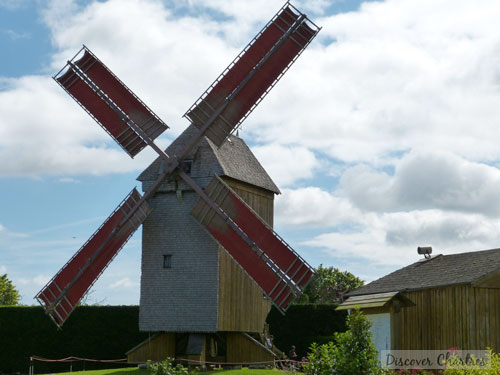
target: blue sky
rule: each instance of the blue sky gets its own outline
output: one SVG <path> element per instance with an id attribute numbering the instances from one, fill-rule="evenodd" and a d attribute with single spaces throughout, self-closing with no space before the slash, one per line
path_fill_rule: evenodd
<path id="1" fill-rule="evenodd" d="M 329 265 L 348 270 L 366 280 L 372 280 L 418 259 L 416 246 L 432 245 L 437 254 L 496 248 L 500 244 L 499 164 L 500 36 L 495 15 L 500 10 L 496 1 L 486 1 L 480 9 L 467 1 L 430 1 L 391 0 L 374 2 L 317 0 L 292 2 L 323 28 L 319 36 L 243 125 L 241 134 L 283 192 L 276 200 L 276 231 L 313 265 Z M 4 57 L 0 64 L 0 273 L 6 272 L 23 294 L 23 303 L 34 304 L 33 296 L 78 249 L 136 183 L 135 178 L 155 156 L 149 149 L 131 161 L 107 136 L 50 78 L 85 43 L 171 127 L 157 142 L 164 148 L 188 125 L 181 115 L 283 3 L 279 1 L 225 1 L 209 0 L 173 1 L 147 0 L 73 1 L 69 0 L 23 1 L 0 0 L 0 43 Z M 95 285 L 88 301 L 109 304 L 137 304 L 139 300 L 140 253 L 141 235 L 138 231 Z"/>

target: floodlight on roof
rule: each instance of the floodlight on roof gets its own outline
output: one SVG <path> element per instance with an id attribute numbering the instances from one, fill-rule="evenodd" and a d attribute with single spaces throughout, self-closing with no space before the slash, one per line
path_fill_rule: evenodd
<path id="1" fill-rule="evenodd" d="M 423 255 L 424 255 L 425 258 L 431 258 L 432 248 L 432 247 L 428 246 L 430 247 L 418 247 L 417 250 L 418 254 Z"/>

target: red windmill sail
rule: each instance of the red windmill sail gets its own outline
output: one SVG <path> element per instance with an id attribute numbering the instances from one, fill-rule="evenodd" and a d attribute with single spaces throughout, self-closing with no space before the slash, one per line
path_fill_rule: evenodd
<path id="1" fill-rule="evenodd" d="M 286 71 L 319 31 L 317 27 L 308 20 L 306 16 L 287 3 L 244 49 L 229 66 L 202 95 L 185 114 L 198 128 L 203 129 L 209 121 L 211 123 L 206 130 L 206 134 L 219 148 L 227 137 L 249 114 Z"/>
<path id="2" fill-rule="evenodd" d="M 193 209 L 191 213 L 244 269 L 271 299 L 278 309 L 284 312 L 295 296 L 305 288 L 313 275 L 313 269 L 271 229 L 257 215 L 246 203 L 219 178 L 215 177 L 207 187 L 205 191 L 208 196 L 253 243 L 247 243 L 231 225 L 226 221 L 204 200 L 200 199 Z"/>
<path id="3" fill-rule="evenodd" d="M 144 221 L 150 211 L 146 202 L 140 200 L 141 196 L 135 188 L 133 190 L 80 249 L 47 284 L 35 297 L 42 305 L 58 326 L 62 325 L 88 290 L 121 249 L 130 237 Z M 138 209 L 131 211 L 139 203 Z"/>
<path id="4" fill-rule="evenodd" d="M 147 142 L 126 122 L 131 121 L 150 139 L 154 140 L 169 127 L 150 109 L 98 59 L 92 53 L 89 49 L 84 46 L 77 56 L 83 51 L 83 56 L 79 59 L 73 58 L 54 78 L 116 141 L 132 158 L 147 146 Z M 62 73 L 66 67 L 67 71 Z"/>

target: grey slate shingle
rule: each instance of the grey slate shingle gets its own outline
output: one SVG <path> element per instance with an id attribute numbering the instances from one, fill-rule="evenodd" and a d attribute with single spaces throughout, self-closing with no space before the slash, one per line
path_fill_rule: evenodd
<path id="1" fill-rule="evenodd" d="M 280 195 L 280 190 L 275 184 L 245 143 L 241 138 L 232 135 L 219 149 L 206 137 L 201 140 L 198 146 L 193 148 L 193 150 L 188 158 L 196 159 L 196 155 L 203 151 L 210 151 L 215 157 L 219 167 L 212 171 L 219 175 L 230 177 L 260 187 Z M 166 150 L 167 155 L 176 155 L 183 149 L 198 130 L 191 124 Z M 137 179 L 142 182 L 156 180 L 161 167 L 161 159 L 157 158 L 152 164 L 141 173 Z M 214 175 L 201 165 L 199 170 L 205 174 Z M 193 171 L 192 178 L 203 177 L 196 175 L 196 171 Z"/>
<path id="2" fill-rule="evenodd" d="M 388 292 L 393 291 L 400 291 L 422 289 L 434 287 L 458 284 L 468 284 L 494 271 L 500 269 L 500 249 L 487 250 L 447 255 L 436 256 L 427 261 L 420 261 L 400 269 L 351 292 L 348 294 L 349 296 Z"/>
<path id="3" fill-rule="evenodd" d="M 234 136 L 230 136 L 229 142 L 225 142 L 219 150 L 211 141 L 207 139 L 208 143 L 214 152 L 223 170 L 224 175 L 250 184 L 258 186 L 280 195 L 280 190 L 274 183 L 260 163 L 255 157 L 246 144 L 241 138 Z"/>
<path id="4" fill-rule="evenodd" d="M 156 332 L 160 331 L 173 332 L 215 332 L 217 328 L 218 306 L 218 245 L 203 228 L 189 213 L 199 198 L 194 191 L 183 192 L 181 202 L 174 192 L 157 194 L 149 200 L 152 211 L 143 224 L 141 271 L 141 289 L 139 319 L 139 327 L 141 331 Z M 171 268 L 163 269 L 163 255 L 171 255 Z"/>

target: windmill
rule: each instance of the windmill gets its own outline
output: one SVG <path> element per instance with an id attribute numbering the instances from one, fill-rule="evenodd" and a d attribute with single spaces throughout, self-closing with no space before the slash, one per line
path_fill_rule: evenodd
<path id="1" fill-rule="evenodd" d="M 312 267 L 281 238 L 277 235 L 223 179 L 216 175 L 208 184 L 201 186 L 190 176 L 191 154 L 204 142 L 221 149 L 237 140 L 232 134 L 291 66 L 320 30 L 307 16 L 287 2 L 187 111 L 183 116 L 191 122 L 186 131 L 165 152 L 153 141 L 169 127 L 121 81 L 85 46 L 53 77 L 56 81 L 132 158 L 148 145 L 158 153 L 159 170 L 154 180 L 147 184 L 143 196 L 134 188 L 81 248 L 42 289 L 35 297 L 57 326 L 61 327 L 79 302 L 131 236 L 153 211 L 150 204 L 165 181 L 174 179 L 196 193 L 199 199 L 191 208 L 191 214 L 235 262 L 278 310 L 284 313 L 295 297 L 301 295 L 313 274 Z M 171 263 L 170 255 L 166 254 L 163 260 L 166 269 Z"/>

